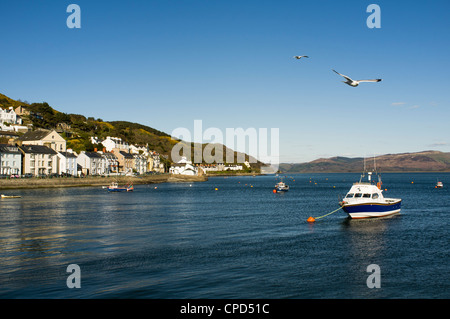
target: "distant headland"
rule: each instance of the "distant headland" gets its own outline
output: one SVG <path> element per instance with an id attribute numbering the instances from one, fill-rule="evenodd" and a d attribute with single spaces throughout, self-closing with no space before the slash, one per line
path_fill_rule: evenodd
<path id="1" fill-rule="evenodd" d="M 450 152 L 430 151 L 422 151 L 422 152 L 391 154 L 382 155 L 371 158 L 365 158 L 359 157 L 355 158 L 341 157 L 322 158 L 305 163 L 284 163 L 280 164 L 280 171 L 285 173 L 359 173 L 365 168 L 372 169 L 376 168 L 379 172 L 450 172 Z"/>

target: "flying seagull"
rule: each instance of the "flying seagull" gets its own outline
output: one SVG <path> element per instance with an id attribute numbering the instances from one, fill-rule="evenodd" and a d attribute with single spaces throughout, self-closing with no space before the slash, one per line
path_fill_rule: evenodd
<path id="1" fill-rule="evenodd" d="M 347 76 L 340 73 L 332 69 L 334 72 L 340 75 L 346 79 L 346 81 L 341 81 L 343 82 L 353 87 L 354 87 L 358 86 L 360 82 L 379 82 L 383 80 L 381 79 L 363 80 L 353 80 Z"/>
<path id="2" fill-rule="evenodd" d="M 306 56 L 294 56 L 294 58 L 299 59 L 303 58 L 301 57 L 308 58 L 310 57 Z"/>

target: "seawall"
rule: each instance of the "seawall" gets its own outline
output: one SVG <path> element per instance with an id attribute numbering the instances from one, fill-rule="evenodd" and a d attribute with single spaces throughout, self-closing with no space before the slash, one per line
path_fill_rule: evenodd
<path id="1" fill-rule="evenodd" d="M 116 181 L 120 185 L 131 183 L 135 185 L 146 184 L 172 182 L 203 182 L 208 180 L 208 178 L 204 176 L 190 176 L 166 174 L 159 174 L 157 175 L 151 175 L 135 177 L 120 176 L 118 177 L 97 177 L 91 176 L 83 178 L 72 178 L 68 177 L 58 178 L 31 178 L 9 179 L 4 179 L 0 180 L 0 190 L 5 189 L 43 188 L 74 187 L 97 186 L 107 186 Z"/>

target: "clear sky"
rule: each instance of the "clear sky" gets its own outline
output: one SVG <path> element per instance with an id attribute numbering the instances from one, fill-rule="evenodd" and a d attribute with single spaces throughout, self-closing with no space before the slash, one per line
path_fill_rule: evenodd
<path id="1" fill-rule="evenodd" d="M 0 2 L 0 43 L 0 92 L 12 98 L 36 102 L 47 102 L 59 111 L 109 120 L 123 120 L 141 123 L 170 134 L 181 126 L 193 131 L 194 120 L 202 120 L 203 128 L 216 127 L 225 132 L 225 128 L 279 128 L 281 162 L 302 162 L 336 155 L 353 157 L 428 150 L 450 151 L 450 61 L 450 1 L 391 1 L 380 0 L 312 1 L 182 0 L 80 1 L 18 0 Z M 381 7 L 381 29 L 371 29 L 366 26 L 367 6 L 373 2 Z M 81 7 L 81 29 L 68 29 L 66 7 L 73 2 Z M 354 89 L 342 83 L 342 79 L 332 69 L 356 79 L 383 78 L 380 83 L 363 83 Z M 309 55 L 309 59 L 294 60 L 293 55 Z"/>

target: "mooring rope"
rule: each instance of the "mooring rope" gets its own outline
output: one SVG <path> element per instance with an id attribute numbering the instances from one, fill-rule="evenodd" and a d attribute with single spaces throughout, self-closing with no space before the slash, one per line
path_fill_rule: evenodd
<path id="1" fill-rule="evenodd" d="M 338 211 L 344 207 L 339 207 L 339 208 L 329 213 L 322 216 L 316 217 L 315 218 L 315 219 L 319 219 L 325 217 L 334 213 Z"/>
<path id="2" fill-rule="evenodd" d="M 344 207 L 339 207 L 339 208 L 329 213 L 322 216 L 317 217 L 313 218 L 315 217 L 309 217 L 307 221 L 309 222 L 313 222 L 317 219 L 319 219 L 330 215 L 342 209 Z"/>

